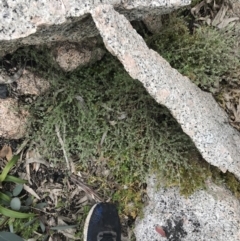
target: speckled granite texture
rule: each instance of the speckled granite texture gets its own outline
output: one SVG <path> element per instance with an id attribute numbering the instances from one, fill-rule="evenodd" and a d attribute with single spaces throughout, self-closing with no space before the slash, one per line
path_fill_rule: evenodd
<path id="1" fill-rule="evenodd" d="M 26 126 L 26 124 L 28 115 L 29 115 L 27 111 L 22 108 L 19 107 L 18 102 L 17 100 L 9 98 L 0 99 L 0 137 L 12 139 L 18 139 L 23 137 L 26 131 L 27 124 Z"/>
<path id="2" fill-rule="evenodd" d="M 157 102 L 166 106 L 181 125 L 184 132 L 189 135 L 204 158 L 208 162 L 224 171 L 228 170 L 233 173 L 240 179 L 240 152 L 239 148 L 240 138 L 239 132 L 230 126 L 225 112 L 220 108 L 210 94 L 202 91 L 192 83 L 188 78 L 183 76 L 169 65 L 170 64 L 154 51 L 149 49 L 144 41 L 132 27 L 128 20 L 122 15 L 117 12 L 109 5 L 102 5 L 95 8 L 91 13 L 96 25 L 99 30 L 107 49 L 120 60 L 132 78 L 137 79 L 142 82 L 145 87 L 150 94 Z"/>
<path id="3" fill-rule="evenodd" d="M 0 0 L 0 57 L 7 53 L 15 51 L 19 47 L 25 45 L 34 45 L 46 43 L 64 41 L 79 42 L 87 38 L 95 36 L 99 34 L 89 13 L 91 9 L 102 3 L 109 4 L 111 5 L 130 20 L 142 19 L 150 14 L 155 14 L 159 15 L 168 13 L 182 6 L 190 4 L 191 0 L 43 0 L 39 1 L 29 0 Z"/>
<path id="4" fill-rule="evenodd" d="M 144 218 L 136 220 L 134 232 L 138 241 L 211 241 L 240 241 L 240 231 L 239 227 L 240 221 L 240 203 L 229 191 L 212 183 L 208 183 L 208 187 L 207 190 L 201 190 L 196 192 L 188 198 L 181 197 L 177 188 L 164 189 L 162 188 L 156 189 L 156 181 L 154 177 L 148 179 L 148 195 L 150 200 L 148 206 L 144 208 Z M 156 224 L 164 228 L 167 238 L 164 238 L 155 231 Z"/>

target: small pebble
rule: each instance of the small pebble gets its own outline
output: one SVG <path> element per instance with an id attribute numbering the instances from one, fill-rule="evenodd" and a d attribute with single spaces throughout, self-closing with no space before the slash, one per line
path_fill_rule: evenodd
<path id="1" fill-rule="evenodd" d="M 165 232 L 161 226 L 157 225 L 155 228 L 155 229 L 162 237 L 166 237 L 166 233 Z"/>

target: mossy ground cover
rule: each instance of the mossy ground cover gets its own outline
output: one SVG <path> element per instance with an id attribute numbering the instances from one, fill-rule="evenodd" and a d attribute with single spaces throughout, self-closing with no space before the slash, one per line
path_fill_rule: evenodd
<path id="1" fill-rule="evenodd" d="M 236 178 L 230 173 L 224 174 L 204 161 L 189 138 L 182 131 L 167 109 L 157 104 L 138 81 L 131 78 L 116 58 L 107 53 L 100 62 L 87 67 L 77 69 L 69 73 L 65 73 L 56 65 L 48 48 L 43 46 L 38 48 L 30 47 L 18 50 L 13 56 L 12 61 L 21 62 L 38 75 L 45 77 L 49 82 L 51 86 L 48 92 L 38 98 L 30 104 L 25 104 L 30 113 L 28 138 L 31 142 L 30 148 L 37 148 L 41 154 L 56 166 L 65 164 L 62 147 L 56 133 L 56 126 L 63 138 L 65 149 L 69 158 L 73 161 L 77 171 L 81 172 L 86 178 L 86 183 L 97 192 L 103 200 L 115 202 L 118 206 L 121 218 L 129 217 L 133 221 L 141 212 L 146 191 L 146 174 L 155 173 L 159 178 L 159 185 L 168 186 L 179 186 L 182 194 L 187 196 L 200 188 L 204 188 L 206 179 L 210 178 L 218 183 L 225 184 L 238 198 L 240 194 L 240 185 Z M 152 48 L 169 61 L 171 65 L 187 76 L 202 89 L 215 92 L 220 83 L 221 77 L 233 71 L 239 64 L 235 56 L 230 54 L 234 40 L 224 33 L 210 27 L 206 26 L 194 30 L 189 27 L 189 20 L 188 16 L 184 18 L 182 12 L 177 12 L 164 18 L 164 25 L 160 34 L 153 35 L 144 33 L 143 35 L 147 43 Z M 83 225 L 89 206 L 82 215 L 77 217 L 77 222 Z M 81 237 L 81 230 L 77 235 Z"/>
<path id="2" fill-rule="evenodd" d="M 17 61 L 26 63 L 26 68 L 30 68 L 34 72 L 47 78 L 51 86 L 48 92 L 41 96 L 31 103 L 23 103 L 30 113 L 28 137 L 31 144 L 28 148 L 37 148 L 43 157 L 47 159 L 57 167 L 65 165 L 62 147 L 56 133 L 57 125 L 64 141 L 64 147 L 69 158 L 73 161 L 77 171 L 81 172 L 86 177 L 86 181 L 89 186 L 96 190 L 103 200 L 113 202 L 117 204 L 122 219 L 134 220 L 139 215 L 144 204 L 143 200 L 146 193 L 146 175 L 153 172 L 158 174 L 160 184 L 167 186 L 179 186 L 182 193 L 188 195 L 199 188 L 204 187 L 204 182 L 209 175 L 208 166 L 200 156 L 197 150 L 189 138 L 182 131 L 180 127 L 165 107 L 158 105 L 138 81 L 131 79 L 117 59 L 108 54 L 98 63 L 84 68 L 80 68 L 70 73 L 65 73 L 56 66 L 48 49 L 44 47 L 37 49 L 31 47 L 23 49 L 19 49 L 12 58 Z M 22 233 L 18 226 L 14 225 L 15 230 L 25 237 L 27 230 Z M 78 222 L 82 224 L 87 214 L 78 217 Z"/>
<path id="3" fill-rule="evenodd" d="M 200 27 L 191 29 L 189 26 L 189 22 L 194 21 L 177 15 L 180 13 L 173 13 L 172 15 L 168 16 L 164 19 L 164 25 L 161 32 L 152 36 L 146 36 L 146 41 L 149 47 L 155 50 L 170 63 L 172 67 L 177 69 L 182 74 L 189 77 L 191 81 L 200 87 L 202 89 L 214 93 L 219 90 L 219 86 L 224 76 L 228 76 L 240 66 L 238 53 L 236 55 L 236 48 L 237 38 L 233 36 L 225 30 L 219 30 L 213 27 L 205 25 Z"/>
<path id="4" fill-rule="evenodd" d="M 190 163 L 197 158 L 198 153 L 192 142 L 182 131 L 167 109 L 157 104 L 140 83 L 129 76 L 118 61 L 108 53 L 101 61 L 89 67 L 79 69 L 71 73 L 66 74 L 56 69 L 54 74 L 50 73 L 47 77 L 51 84 L 51 89 L 45 95 L 41 96 L 33 103 L 29 109 L 32 114 L 30 125 L 31 130 L 29 137 L 33 139 L 42 154 L 56 163 L 63 160 L 62 149 L 56 134 L 56 124 L 64 136 L 64 142 L 68 155 L 74 159 L 78 170 L 88 172 L 95 167 L 99 175 L 93 177 L 89 174 L 89 181 L 98 180 L 107 188 L 112 181 L 118 184 L 119 188 L 113 195 L 105 198 L 112 198 L 125 206 L 130 203 L 134 196 L 141 201 L 137 194 L 149 171 L 158 171 L 168 177 L 171 183 L 178 183 L 181 187 L 186 177 L 182 178 L 181 173 L 192 169 Z M 192 178 L 187 181 L 191 185 Z M 192 184 L 195 188 L 199 185 Z M 203 170 L 204 180 L 205 175 Z"/>

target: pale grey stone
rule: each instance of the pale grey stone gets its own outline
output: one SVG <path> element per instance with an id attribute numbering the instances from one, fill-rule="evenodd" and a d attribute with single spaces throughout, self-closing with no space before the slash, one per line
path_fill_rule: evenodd
<path id="1" fill-rule="evenodd" d="M 147 191 L 149 198 L 149 204 L 144 209 L 144 217 L 136 220 L 134 232 L 138 241 L 147 241 L 151 240 L 158 241 L 166 241 L 164 240 L 175 241 L 236 241 L 240 240 L 240 231 L 239 227 L 240 221 L 240 204 L 238 199 L 233 196 L 230 192 L 223 187 L 218 186 L 210 182 L 207 183 L 207 190 L 199 190 L 187 198 L 180 195 L 178 188 L 171 188 L 165 189 L 156 187 L 156 183 L 158 182 L 154 176 L 153 176 L 148 179 L 148 186 Z M 156 225 L 162 226 L 167 235 L 168 239 L 161 236 L 155 229 Z"/>

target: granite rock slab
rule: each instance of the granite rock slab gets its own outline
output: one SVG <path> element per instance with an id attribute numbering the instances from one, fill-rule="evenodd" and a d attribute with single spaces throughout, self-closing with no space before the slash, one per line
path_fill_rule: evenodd
<path id="1" fill-rule="evenodd" d="M 170 12 L 182 6 L 188 5 L 192 2 L 189 0 L 106 0 L 45 0 L 38 1 L 30 0 L 4 0 L 0 2 L 0 57 L 8 53 L 13 52 L 18 48 L 25 45 L 38 45 L 50 43 L 67 41 L 74 42 L 80 42 L 86 39 L 99 35 L 99 33 L 89 13 L 95 7 L 102 4 L 109 4 L 123 14 L 130 20 L 137 20 L 145 18 L 150 14 L 162 15 Z"/>
<path id="2" fill-rule="evenodd" d="M 149 203 L 144 209 L 144 217 L 136 219 L 134 232 L 138 241 L 147 241 L 151 240 L 158 241 L 224 241 L 236 241 L 240 240 L 240 231 L 239 227 L 240 223 L 240 202 L 227 190 L 223 187 L 215 185 L 214 183 L 208 182 L 206 190 L 199 190 L 187 198 L 180 195 L 178 188 L 156 188 L 157 179 L 152 175 L 148 180 L 148 186 L 147 191 L 149 198 Z M 156 230 L 157 226 L 162 227 L 167 237 L 162 237 Z"/>
<path id="3" fill-rule="evenodd" d="M 103 39 L 105 45 L 109 52 L 120 60 L 124 67 L 132 78 L 140 81 L 144 86 L 148 92 L 158 103 L 167 107 L 181 126 L 183 131 L 190 136 L 193 141 L 205 160 L 211 164 L 218 167 L 224 172 L 229 171 L 235 174 L 235 175 L 240 180 L 240 151 L 239 147 L 240 141 L 240 133 L 235 129 L 229 125 L 227 115 L 218 105 L 210 93 L 205 92 L 201 90 L 187 78 L 171 67 L 168 62 L 164 59 L 156 52 L 148 48 L 144 40 L 131 25 L 124 15 L 120 14 L 109 5 L 100 5 L 91 11 L 93 19 Z"/>

